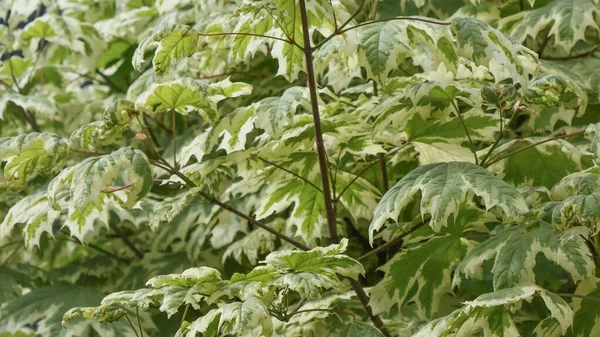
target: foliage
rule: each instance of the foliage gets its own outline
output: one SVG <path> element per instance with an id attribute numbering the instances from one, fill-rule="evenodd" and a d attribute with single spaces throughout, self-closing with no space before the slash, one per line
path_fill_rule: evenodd
<path id="1" fill-rule="evenodd" d="M 53 336 L 344 336 L 489 336 L 583 337 L 600 335 L 600 225 L 600 3 L 596 0 L 200 0 L 8 0 L 0 2 L 0 337 Z"/>

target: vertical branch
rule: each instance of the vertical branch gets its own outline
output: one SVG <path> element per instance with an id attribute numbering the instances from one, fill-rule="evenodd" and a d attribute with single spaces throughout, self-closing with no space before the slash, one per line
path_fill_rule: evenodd
<path id="1" fill-rule="evenodd" d="M 318 102 L 316 83 L 313 62 L 313 50 L 311 44 L 306 6 L 306 0 L 299 0 L 299 5 L 302 27 L 304 44 L 303 51 L 305 56 L 307 77 L 310 96 L 313 119 L 315 130 L 316 144 L 322 183 L 328 227 L 331 240 L 335 243 L 339 243 L 339 238 L 336 226 L 337 224 L 334 204 L 332 198 L 328 175 L 328 164 L 323 139 Z M 390 335 L 380 318 L 374 314 L 369 306 L 369 298 L 359 281 L 350 280 L 352 286 L 371 321 L 385 336 L 389 337 Z"/>
<path id="2" fill-rule="evenodd" d="M 328 166 L 323 139 L 318 102 L 316 83 L 314 71 L 313 60 L 307 14 L 305 0 L 299 0 L 300 13 L 302 25 L 304 44 L 303 48 L 306 64 L 306 68 L 310 97 L 316 141 L 316 145 L 322 182 L 322 188 L 324 196 L 327 220 L 330 237 L 333 243 L 339 243 L 339 238 L 336 226 L 336 217 L 332 201 L 331 190 L 328 175 Z"/>

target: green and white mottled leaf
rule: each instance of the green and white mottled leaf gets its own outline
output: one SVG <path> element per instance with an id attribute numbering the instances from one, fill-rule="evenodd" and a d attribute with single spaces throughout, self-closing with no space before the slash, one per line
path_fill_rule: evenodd
<path id="1" fill-rule="evenodd" d="M 38 96 L 27 96 L 15 93 L 3 93 L 0 97 L 0 120 L 3 119 L 4 112 L 14 108 L 32 112 L 40 116 L 51 117 L 57 113 L 57 109 L 54 103 L 46 97 Z"/>
<path id="2" fill-rule="evenodd" d="M 124 132 L 126 131 L 126 127 L 111 124 L 104 121 L 98 121 L 87 124 L 74 131 L 71 136 L 71 140 L 79 144 L 82 149 L 94 152 L 98 150 L 99 147 L 105 146 L 113 144 L 124 136 Z"/>
<path id="3" fill-rule="evenodd" d="M 285 127 L 292 123 L 292 118 L 299 106 L 307 104 L 308 94 L 305 88 L 301 87 L 292 87 L 285 90 L 280 97 L 270 97 L 262 100 L 256 104 L 255 112 L 256 116 L 255 125 L 264 130 L 274 138 L 280 137 Z"/>
<path id="4" fill-rule="evenodd" d="M 530 302 L 535 295 L 539 295 L 543 300 L 552 317 L 559 322 L 563 335 L 573 323 L 573 311 L 563 299 L 557 295 L 535 285 L 529 286 L 517 286 L 481 295 L 474 300 L 465 302 L 465 306 L 444 317 L 434 320 L 418 331 L 413 337 L 466 337 L 480 334 L 492 337 L 516 337 L 520 335 L 514 320 L 511 316 L 511 312 L 518 309 L 523 301 Z"/>
<path id="5" fill-rule="evenodd" d="M 575 313 L 572 329 L 566 336 L 571 337 L 581 337 L 594 336 L 600 334 L 600 310 L 596 299 L 600 298 L 600 281 L 596 278 L 584 281 L 580 283 L 575 293 L 577 296 L 586 296 L 582 298 L 576 296 L 573 300 L 572 306 Z"/>
<path id="6" fill-rule="evenodd" d="M 183 305 L 189 304 L 199 311 L 202 300 L 213 293 L 218 287 L 221 281 L 220 273 L 215 269 L 207 267 L 189 268 L 180 274 L 174 274 L 157 276 L 149 280 L 146 285 L 150 288 L 144 288 L 131 291 L 123 291 L 110 294 L 103 298 L 99 307 L 74 307 L 64 314 L 62 325 L 66 326 L 67 322 L 80 315 L 96 322 L 117 322 L 127 313 L 123 308 L 138 308 L 144 311 L 154 308 L 166 313 L 169 317 L 178 312 L 179 308 Z"/>
<path id="7" fill-rule="evenodd" d="M 187 27 L 180 25 L 167 27 L 155 33 L 140 43 L 133 56 L 132 60 L 134 69 L 141 72 L 145 58 L 145 53 L 152 49 L 156 49 L 152 61 L 154 72 L 158 75 L 162 74 L 175 62 L 192 55 L 198 50 L 198 45 L 199 33 Z"/>
<path id="8" fill-rule="evenodd" d="M 267 307 L 259 298 L 251 297 L 242 302 L 235 302 L 226 304 L 210 311 L 205 315 L 190 324 L 186 324 L 177 332 L 176 337 L 195 337 L 199 333 L 204 337 L 213 337 L 230 334 L 241 336 L 251 336 L 255 337 L 264 336 L 270 336 L 273 328 L 271 318 Z"/>
<path id="9" fill-rule="evenodd" d="M 456 40 L 457 48 L 459 56 L 472 61 L 476 64 L 487 67 L 497 83 L 507 79 L 511 79 L 515 82 L 520 83 L 524 86 L 529 82 L 529 76 L 536 74 L 537 56 L 534 52 L 507 38 L 504 34 L 485 23 L 476 19 L 468 18 L 457 18 L 452 21 L 451 30 Z M 527 62 L 533 63 L 533 68 Z"/>
<path id="10" fill-rule="evenodd" d="M 11 233 L 18 224 L 24 225 L 23 230 L 23 235 L 26 248 L 31 249 L 39 245 L 41 237 L 44 232 L 48 233 L 52 235 L 54 222 L 58 219 L 60 212 L 51 208 L 45 193 L 37 193 L 25 197 L 12 206 L 0 226 L 0 241 L 10 236 Z"/>
<path id="11" fill-rule="evenodd" d="M 10 137 L 0 138 L 0 159 L 2 163 L 2 176 L 0 179 L 0 187 L 7 187 L 16 190 L 23 189 L 30 181 L 38 176 L 50 175 L 57 172 L 61 169 L 65 162 L 66 157 L 71 146 L 71 141 L 53 133 L 35 133 L 25 134 L 14 137 Z"/>
<path id="12" fill-rule="evenodd" d="M 88 158 L 77 165 L 63 171 L 51 182 L 48 189 L 50 202 L 60 207 L 54 200 L 60 199 L 67 190 L 75 209 L 84 210 L 99 200 L 103 189 L 110 188 L 112 183 L 118 179 L 124 180 L 124 184 L 131 184 L 126 193 L 127 196 L 125 202 L 118 198 L 124 207 L 131 208 L 143 197 L 149 192 L 153 184 L 153 178 L 151 168 L 146 155 L 139 150 L 127 147 L 102 156 Z"/>
<path id="13" fill-rule="evenodd" d="M 0 307 L 0 333 L 8 332 L 13 334 L 26 324 L 37 325 L 36 333 L 42 336 L 71 337 L 83 336 L 94 331 L 101 336 L 114 337 L 134 337 L 134 333 L 126 323 L 121 322 L 110 325 L 103 325 L 93 322 L 76 321 L 69 329 L 62 329 L 61 324 L 63 313 L 69 309 L 76 306 L 92 305 L 102 299 L 102 294 L 92 288 L 83 288 L 73 285 L 55 285 L 36 289 L 22 296 L 4 303 Z"/>
<path id="14" fill-rule="evenodd" d="M 573 173 L 582 169 L 582 151 L 570 143 L 563 140 L 555 140 L 532 146 L 533 144 L 546 139 L 527 138 L 510 141 L 503 144 L 496 149 L 496 153 L 514 153 L 491 167 L 492 171 L 497 172 L 502 179 L 517 186 L 523 185 L 538 186 L 542 186 L 550 189 L 566 175 Z"/>
<path id="15" fill-rule="evenodd" d="M 468 201 L 475 195 L 481 197 L 487 210 L 497 206 L 503 210 L 506 216 L 516 216 L 529 210 L 523 198 L 515 188 L 497 178 L 490 172 L 474 164 L 462 162 L 450 162 L 425 165 L 413 170 L 402 179 L 385 194 L 375 210 L 375 216 L 369 227 L 370 242 L 373 242 L 373 233 L 379 230 L 388 219 L 397 219 L 402 209 L 415 199 L 417 195 L 421 194 L 420 209 L 423 216 L 427 214 L 431 216 L 430 226 L 436 231 L 447 225 L 450 215 L 456 216 L 460 206 Z"/>
<path id="16" fill-rule="evenodd" d="M 342 331 L 339 336 L 342 337 L 384 337 L 383 333 L 378 329 L 368 324 L 360 322 L 355 322 L 345 326 L 345 327 Z"/>
<path id="17" fill-rule="evenodd" d="M 591 233 L 596 234 L 600 229 L 598 225 L 600 222 L 600 192 L 595 192 L 588 195 L 578 195 L 569 197 L 560 202 L 549 202 L 540 206 L 541 210 L 545 213 L 545 218 L 557 227 L 557 229 L 562 230 L 569 228 L 582 226 L 589 229 Z"/>
<path id="18" fill-rule="evenodd" d="M 600 192 L 600 167 L 592 167 L 586 170 L 573 173 L 565 176 L 556 184 L 552 187 L 551 194 L 553 200 L 563 200 L 571 196 L 584 195 L 588 195 L 596 192 Z"/>
<path id="19" fill-rule="evenodd" d="M 466 239 L 453 235 L 437 236 L 426 242 L 415 247 L 405 249 L 396 254 L 392 259 L 379 269 L 385 273 L 384 278 L 370 290 L 371 298 L 370 305 L 375 314 L 390 311 L 396 304 L 400 309 L 406 302 L 415 302 L 421 315 L 430 317 L 439 310 L 441 295 L 452 292 L 451 277 L 454 267 L 465 257 L 468 251 L 473 245 Z M 410 273 L 406 270 L 416 271 Z M 411 290 L 416 287 L 416 291 Z"/>
<path id="20" fill-rule="evenodd" d="M 518 41 L 523 42 L 530 38 L 534 41 L 535 45 L 541 44 L 541 41 L 546 38 L 543 32 L 547 31 L 550 43 L 550 47 L 561 50 L 563 55 L 568 55 L 578 42 L 586 39 L 586 34 L 600 33 L 600 28 L 598 24 L 597 17 L 600 13 L 600 8 L 596 0 L 555 0 L 544 6 L 540 6 L 530 11 L 522 11 L 499 22 L 500 29 L 507 32 Z"/>
<path id="21" fill-rule="evenodd" d="M 493 236 L 474 247 L 459 265 L 453 279 L 453 285 L 460 285 L 463 278 L 474 278 L 481 279 L 483 275 L 483 263 L 487 260 L 494 259 L 492 271 L 494 290 L 508 288 L 521 284 L 535 284 L 536 278 L 534 271 L 538 254 L 543 254 L 546 259 L 555 263 L 569 273 L 573 280 L 577 281 L 589 278 L 593 273 L 594 267 L 590 252 L 583 239 L 577 237 L 565 242 L 550 224 L 540 221 L 539 225 L 535 228 L 528 229 L 525 225 L 518 225 L 499 231 Z"/>

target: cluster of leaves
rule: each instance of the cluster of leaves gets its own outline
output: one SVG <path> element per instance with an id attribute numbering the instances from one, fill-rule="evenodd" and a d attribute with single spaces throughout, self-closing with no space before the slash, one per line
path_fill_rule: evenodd
<path id="1" fill-rule="evenodd" d="M 600 4 L 595 0 L 158 0 L 12 0 L 0 2 L 0 336 L 186 336 L 494 336 L 583 337 L 600 335 L 600 166 Z"/>

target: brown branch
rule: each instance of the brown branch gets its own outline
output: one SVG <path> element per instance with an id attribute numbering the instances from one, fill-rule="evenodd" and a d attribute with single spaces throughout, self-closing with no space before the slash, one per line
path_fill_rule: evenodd
<path id="1" fill-rule="evenodd" d="M 329 170 L 323 138 L 323 133 L 321 127 L 321 122 L 319 109 L 315 75 L 314 70 L 308 19 L 305 0 L 299 0 L 299 5 L 302 27 L 304 43 L 304 48 L 303 48 L 306 64 L 307 79 L 309 88 L 311 107 L 315 132 L 316 146 L 320 171 L 325 205 L 326 215 L 330 237 L 333 243 L 339 243 L 339 238 L 336 228 L 337 224 L 334 206 L 332 200 L 330 185 L 328 174 Z"/>

